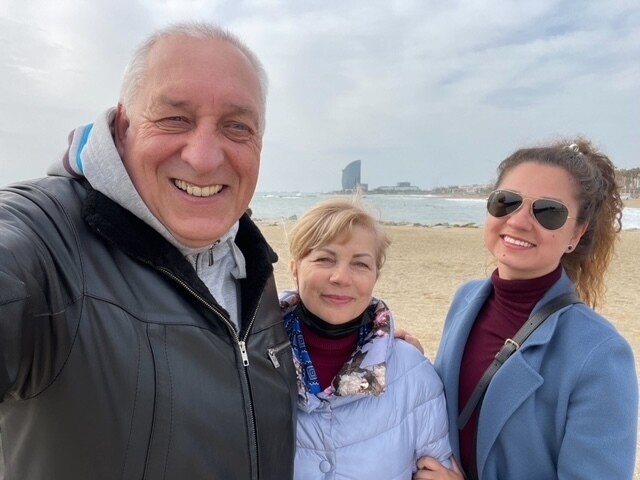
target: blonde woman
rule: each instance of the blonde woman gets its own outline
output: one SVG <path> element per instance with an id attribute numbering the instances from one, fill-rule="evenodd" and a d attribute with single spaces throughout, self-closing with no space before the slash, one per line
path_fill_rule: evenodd
<path id="1" fill-rule="evenodd" d="M 384 302 L 372 296 L 390 242 L 379 223 L 355 200 L 332 199 L 313 208 L 298 221 L 290 235 L 291 271 L 297 289 L 280 295 L 285 326 L 291 341 L 298 378 L 298 421 L 294 479 L 303 480 L 334 478 L 409 480 L 416 470 L 419 457 L 429 455 L 448 465 L 451 454 L 442 384 L 430 362 L 414 346 L 394 338 L 393 314 Z"/>

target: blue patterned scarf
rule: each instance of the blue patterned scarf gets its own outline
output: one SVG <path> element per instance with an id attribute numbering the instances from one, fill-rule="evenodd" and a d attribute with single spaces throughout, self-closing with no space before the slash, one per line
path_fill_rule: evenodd
<path id="1" fill-rule="evenodd" d="M 301 320 L 299 317 L 297 308 L 293 308 L 289 312 L 285 314 L 283 319 L 285 328 L 288 333 L 294 354 L 300 363 L 300 367 L 303 379 L 309 393 L 316 395 L 322 391 L 319 383 L 315 369 L 306 346 L 301 327 Z M 367 342 L 373 326 L 373 322 L 368 322 L 360 326 L 356 352 Z M 300 300 L 295 298 L 296 304 Z"/>

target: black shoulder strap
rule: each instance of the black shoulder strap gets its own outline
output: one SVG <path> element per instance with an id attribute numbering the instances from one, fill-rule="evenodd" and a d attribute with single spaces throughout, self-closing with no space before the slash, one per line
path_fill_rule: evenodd
<path id="1" fill-rule="evenodd" d="M 570 304 L 582 303 L 579 297 L 573 293 L 567 293 L 554 298 L 529 317 L 527 321 L 514 336 L 514 339 L 508 338 L 500 350 L 495 356 L 494 360 L 484 373 L 472 393 L 464 408 L 458 418 L 457 425 L 459 430 L 462 430 L 475 410 L 477 406 L 481 401 L 488 386 L 492 378 L 505 361 L 521 346 L 531 333 L 549 317 L 554 312 Z"/>

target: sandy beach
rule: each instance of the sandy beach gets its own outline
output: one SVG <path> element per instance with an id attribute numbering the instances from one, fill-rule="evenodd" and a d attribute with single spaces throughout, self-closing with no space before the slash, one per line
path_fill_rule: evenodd
<path id="1" fill-rule="evenodd" d="M 387 302 L 395 313 L 398 324 L 419 338 L 424 346 L 426 355 L 431 359 L 435 357 L 445 316 L 454 293 L 461 284 L 469 279 L 485 277 L 495 268 L 483 245 L 482 228 L 432 228 L 409 226 L 388 226 L 387 230 L 392 240 L 386 264 L 376 287 L 374 294 Z M 636 321 L 639 304 L 638 287 L 640 283 L 640 231 L 622 231 L 617 255 L 607 277 L 608 292 L 606 303 L 598 310 L 612 322 L 631 344 L 636 354 L 636 368 L 638 368 L 640 353 L 640 322 Z M 280 257 L 280 261 L 276 265 L 276 278 L 279 289 L 291 288 L 292 284 L 288 270 L 289 256 L 286 241 L 286 233 L 293 223 L 261 223 L 260 228 Z M 640 479 L 639 469 L 637 465 L 634 478 Z"/>

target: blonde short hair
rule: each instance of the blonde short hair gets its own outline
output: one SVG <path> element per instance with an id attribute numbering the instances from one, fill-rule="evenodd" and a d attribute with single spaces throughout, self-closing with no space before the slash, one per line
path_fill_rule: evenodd
<path id="1" fill-rule="evenodd" d="M 384 264 L 386 257 L 386 251 L 391 242 L 380 223 L 361 203 L 357 197 L 351 199 L 339 197 L 323 201 L 313 207 L 300 218 L 290 232 L 289 241 L 290 253 L 293 261 L 298 261 L 304 258 L 316 249 L 338 240 L 347 241 L 351 238 L 354 226 L 364 227 L 374 234 L 376 241 L 376 266 L 378 273 Z"/>

